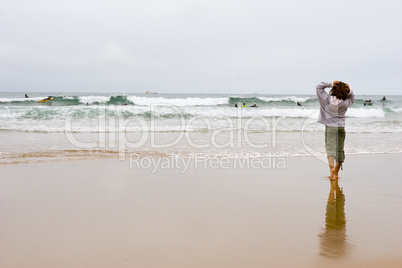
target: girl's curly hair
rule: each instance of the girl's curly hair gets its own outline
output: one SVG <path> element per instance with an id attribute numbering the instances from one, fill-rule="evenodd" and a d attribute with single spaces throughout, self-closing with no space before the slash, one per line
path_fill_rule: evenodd
<path id="1" fill-rule="evenodd" d="M 333 83 L 333 87 L 332 88 L 329 92 L 330 95 L 334 96 L 339 99 L 344 100 L 346 100 L 349 96 L 350 90 L 349 85 L 345 83 L 340 81 L 337 81 Z"/>

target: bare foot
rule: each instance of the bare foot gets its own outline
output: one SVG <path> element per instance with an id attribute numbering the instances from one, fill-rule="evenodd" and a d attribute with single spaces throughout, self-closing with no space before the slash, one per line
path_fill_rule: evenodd
<path id="1" fill-rule="evenodd" d="M 329 177 L 331 181 L 339 180 L 338 179 L 338 174 L 336 174 L 336 171 L 334 167 L 332 170 L 331 168 L 331 173 L 330 177 Z"/>

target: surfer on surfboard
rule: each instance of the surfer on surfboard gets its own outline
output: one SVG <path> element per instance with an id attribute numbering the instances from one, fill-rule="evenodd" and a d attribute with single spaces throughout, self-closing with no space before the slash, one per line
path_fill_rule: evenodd
<path id="1" fill-rule="evenodd" d="M 48 96 L 48 97 L 39 101 L 40 102 L 47 102 L 53 100 L 53 97 L 52 96 Z"/>

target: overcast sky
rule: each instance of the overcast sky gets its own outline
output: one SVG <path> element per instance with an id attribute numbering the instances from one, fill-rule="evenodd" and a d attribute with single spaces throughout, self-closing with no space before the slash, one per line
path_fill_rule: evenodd
<path id="1" fill-rule="evenodd" d="M 402 94 L 402 0 L 348 0 L 342 1 L 303 0 L 280 0 L 276 1 L 258 0 L 140 0 L 125 1 L 79 0 L 58 1 L 50 0 L 0 0 L 0 91 L 45 92 L 121 92 L 134 93 L 150 90 L 162 93 L 209 93 L 314 94 L 315 85 L 322 81 L 341 80 L 347 82 L 357 94 Z"/>

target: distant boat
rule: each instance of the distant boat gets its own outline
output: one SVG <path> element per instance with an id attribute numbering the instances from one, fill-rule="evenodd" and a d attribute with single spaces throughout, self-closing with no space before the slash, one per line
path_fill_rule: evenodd
<path id="1" fill-rule="evenodd" d="M 158 94 L 156 92 L 150 91 L 146 91 L 145 94 Z"/>

